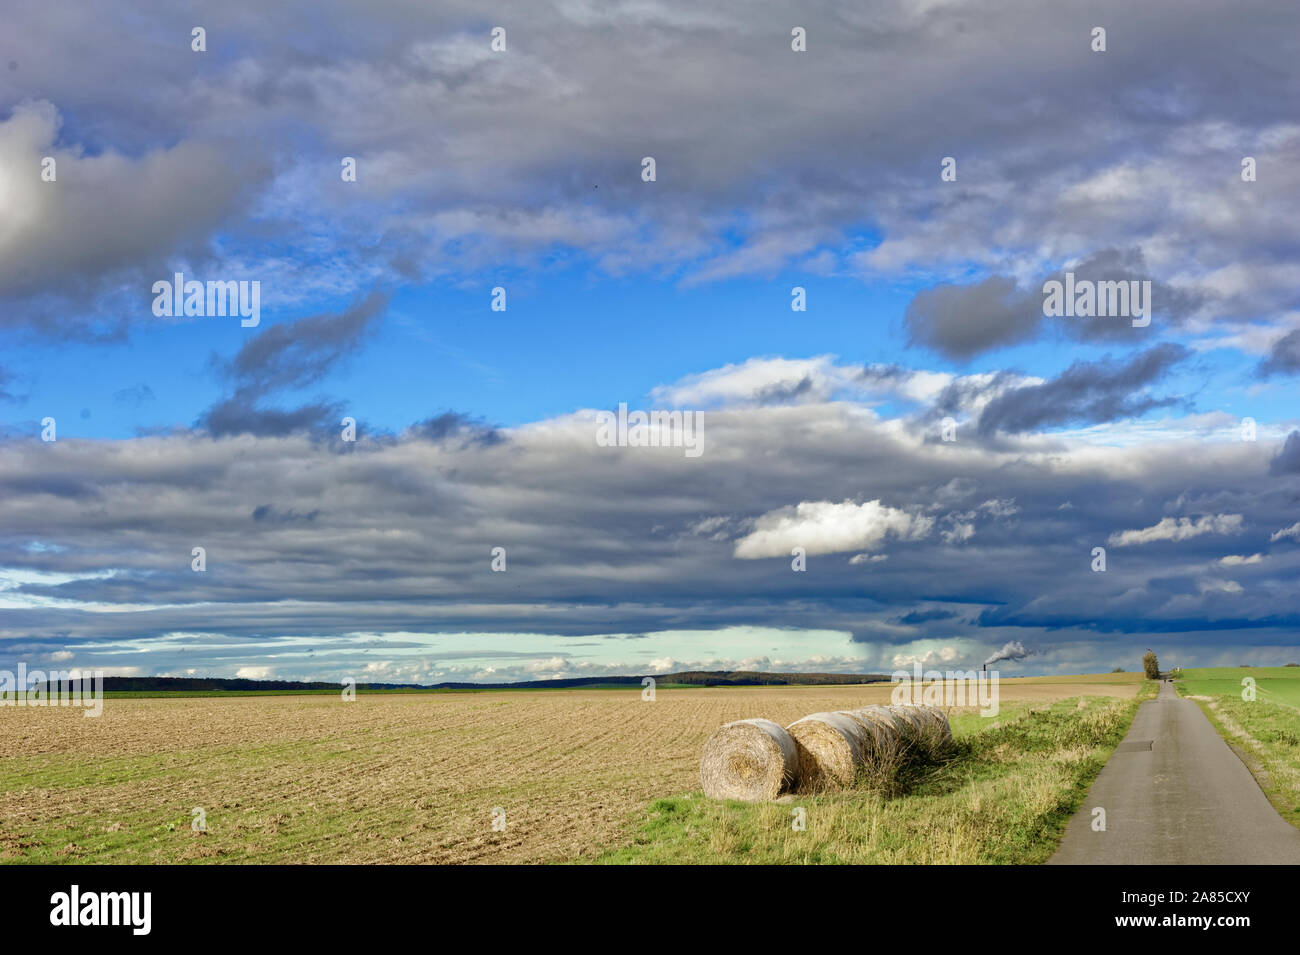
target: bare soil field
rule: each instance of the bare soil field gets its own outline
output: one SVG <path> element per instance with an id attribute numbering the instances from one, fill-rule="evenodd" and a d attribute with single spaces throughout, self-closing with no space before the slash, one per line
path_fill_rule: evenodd
<path id="1" fill-rule="evenodd" d="M 661 689 L 653 703 L 641 700 L 641 689 L 359 695 L 353 703 L 326 696 L 106 700 L 102 717 L 89 719 L 72 709 L 0 709 L 0 862 L 287 862 L 378 863 L 555 862 L 593 857 L 628 838 L 629 815 L 657 798 L 696 790 L 701 744 L 717 726 L 734 719 L 761 715 L 785 724 L 810 713 L 889 702 L 890 686 L 757 687 Z M 1001 681 L 1004 709 L 1085 695 L 1132 699 L 1140 682 L 1102 682 Z M 206 832 L 190 827 L 196 807 L 204 812 Z M 504 830 L 493 830 L 494 810 L 504 810 Z"/>

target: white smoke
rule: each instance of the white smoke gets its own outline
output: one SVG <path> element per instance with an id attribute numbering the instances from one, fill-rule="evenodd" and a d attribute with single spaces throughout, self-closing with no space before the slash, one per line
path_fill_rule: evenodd
<path id="1" fill-rule="evenodd" d="M 1037 652 L 1027 648 L 1019 641 L 1009 641 L 1001 649 L 993 653 L 985 662 L 985 666 L 1004 660 L 1018 660 L 1033 655 Z"/>

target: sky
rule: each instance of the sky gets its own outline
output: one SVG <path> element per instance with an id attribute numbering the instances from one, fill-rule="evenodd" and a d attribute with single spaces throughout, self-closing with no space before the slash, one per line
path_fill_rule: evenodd
<path id="1" fill-rule="evenodd" d="M 886 673 L 901 667 L 974 668 L 1010 642 L 1027 653 L 999 664 L 1006 675 L 1136 669 L 1148 647 L 1167 665 L 1282 664 L 1300 659 L 1300 225 L 1300 7 L 1261 0 L 981 4 L 959 0 L 782 3 L 577 0 L 157 5 L 13 0 L 0 50 L 0 669 L 79 666 L 113 674 L 403 682 L 496 681 L 720 669 Z M 155 285 L 181 273 L 187 281 L 258 283 L 257 324 L 233 314 L 159 315 Z M 1146 292 L 1150 315 L 1051 315 L 1043 287 L 1070 274 L 1079 282 L 1130 282 Z M 601 415 L 623 406 L 694 420 L 699 450 L 602 442 Z"/>

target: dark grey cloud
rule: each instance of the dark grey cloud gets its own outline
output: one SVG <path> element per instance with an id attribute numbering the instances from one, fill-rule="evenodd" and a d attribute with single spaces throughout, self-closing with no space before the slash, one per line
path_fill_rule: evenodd
<path id="1" fill-rule="evenodd" d="M 897 621 L 903 624 L 912 625 L 956 618 L 960 615 L 954 611 L 938 609 L 920 611 L 912 611 L 898 617 Z"/>
<path id="2" fill-rule="evenodd" d="M 288 409 L 267 408 L 260 405 L 258 397 L 246 397 L 241 394 L 221 401 L 209 408 L 200 418 L 197 425 L 215 437 L 247 434 L 268 437 L 281 437 L 300 432 L 322 433 L 329 430 L 338 430 L 344 406 L 339 402 L 315 402 Z"/>
<path id="3" fill-rule="evenodd" d="M 1207 295 L 1180 289 L 1161 281 L 1149 265 L 1141 248 L 1105 249 L 1096 251 L 1078 263 L 1042 278 L 1061 280 L 1065 271 L 1073 272 L 1076 282 L 1085 281 L 1097 283 L 1105 281 L 1150 282 L 1150 320 L 1157 325 L 1181 322 L 1206 303 Z M 1063 317 L 1051 319 L 1070 336 L 1083 341 L 1114 341 L 1137 344 L 1150 334 L 1151 326 L 1135 326 L 1129 321 L 1112 317 L 1094 318 Z M 1040 293 L 1037 298 L 1040 308 L 1044 297 Z M 1042 281 L 1036 287 L 1041 290 Z"/>
<path id="4" fill-rule="evenodd" d="M 1126 361 L 1112 360 L 1074 363 L 1056 378 L 1041 384 L 1016 388 L 991 400 L 980 415 L 977 427 L 980 434 L 990 435 L 996 432 L 1017 433 L 1065 424 L 1094 424 L 1140 415 L 1152 409 L 1176 404 L 1180 400 L 1177 396 L 1155 397 L 1141 390 L 1158 380 L 1187 356 L 1188 350 L 1180 345 L 1168 343 L 1154 346 Z"/>
<path id="5" fill-rule="evenodd" d="M 1150 335 L 1149 326 L 1136 326 L 1123 318 L 1044 317 L 1043 283 L 1051 279 L 1062 280 L 1066 271 L 1073 273 L 1076 283 L 1110 281 L 1149 282 L 1152 321 L 1180 322 L 1206 303 L 1205 295 L 1179 289 L 1161 281 L 1147 265 L 1141 248 L 1097 250 L 1076 264 L 1043 275 L 1028 288 L 1022 288 L 1009 276 L 995 275 L 970 285 L 940 284 L 916 293 L 905 311 L 904 322 L 911 341 L 955 360 L 964 360 L 991 349 L 1026 341 L 1049 329 L 1081 341 L 1117 341 L 1135 343 Z"/>
<path id="6" fill-rule="evenodd" d="M 917 293 L 906 308 L 904 322 L 912 342 L 932 349 L 947 357 L 962 360 L 994 347 L 1022 341 L 1033 336 L 1042 317 L 1042 298 L 1018 288 L 1014 279 L 1003 276 L 992 276 L 977 283 L 966 285 L 941 284 Z"/>
<path id="7" fill-rule="evenodd" d="M 1260 362 L 1257 371 L 1260 377 L 1267 378 L 1276 375 L 1292 375 L 1300 373 L 1300 328 L 1286 334 L 1273 344 L 1265 358 Z"/>
<path id="8" fill-rule="evenodd" d="M 435 442 L 442 442 L 454 439 L 460 442 L 462 446 L 476 445 L 485 447 L 499 444 L 505 441 L 504 435 L 497 429 L 477 418 L 454 411 L 447 411 L 417 423 L 408 430 L 410 434 Z"/>
<path id="9" fill-rule="evenodd" d="M 810 394 L 815 386 L 811 376 L 804 375 L 799 381 L 778 383 L 761 388 L 755 394 L 755 401 L 761 404 L 783 404 L 795 401 Z"/>
<path id="10" fill-rule="evenodd" d="M 1292 431 L 1288 436 L 1282 448 L 1270 462 L 1270 472 L 1275 475 L 1300 474 L 1300 431 Z"/>
<path id="11" fill-rule="evenodd" d="M 385 312 L 389 298 L 384 294 L 374 291 L 340 313 L 316 315 L 272 326 L 249 341 L 228 361 L 214 357 L 211 364 L 234 385 L 232 393 L 207 409 L 196 424 L 215 437 L 242 434 L 276 437 L 309 430 L 320 435 L 340 429 L 344 404 L 323 398 L 287 409 L 266 406 L 267 401 L 278 392 L 289 391 L 315 384 L 364 345 L 366 335 Z"/>
<path id="12" fill-rule="evenodd" d="M 260 396 L 277 391 L 304 387 L 317 382 L 343 359 L 362 347 L 366 334 L 386 309 L 389 298 L 381 292 L 374 292 L 337 314 L 322 314 L 273 325 L 251 339 L 227 362 L 218 363 L 224 372 L 235 384 L 238 392 L 246 396 Z"/>

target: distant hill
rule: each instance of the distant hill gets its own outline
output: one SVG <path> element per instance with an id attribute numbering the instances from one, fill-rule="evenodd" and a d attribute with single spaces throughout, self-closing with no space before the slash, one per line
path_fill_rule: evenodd
<path id="1" fill-rule="evenodd" d="M 106 677 L 103 684 L 106 692 L 251 692 L 338 691 L 341 683 L 212 678 L 132 677 Z M 651 674 L 658 684 L 714 686 L 801 685 L 840 685 L 890 681 L 889 676 L 880 674 L 804 673 L 773 673 L 753 671 L 690 671 L 670 674 Z M 357 683 L 357 690 L 484 689 L 529 689 L 604 686 L 640 686 L 646 675 L 571 678 L 500 683 L 446 682 L 428 685 L 387 683 Z"/>

